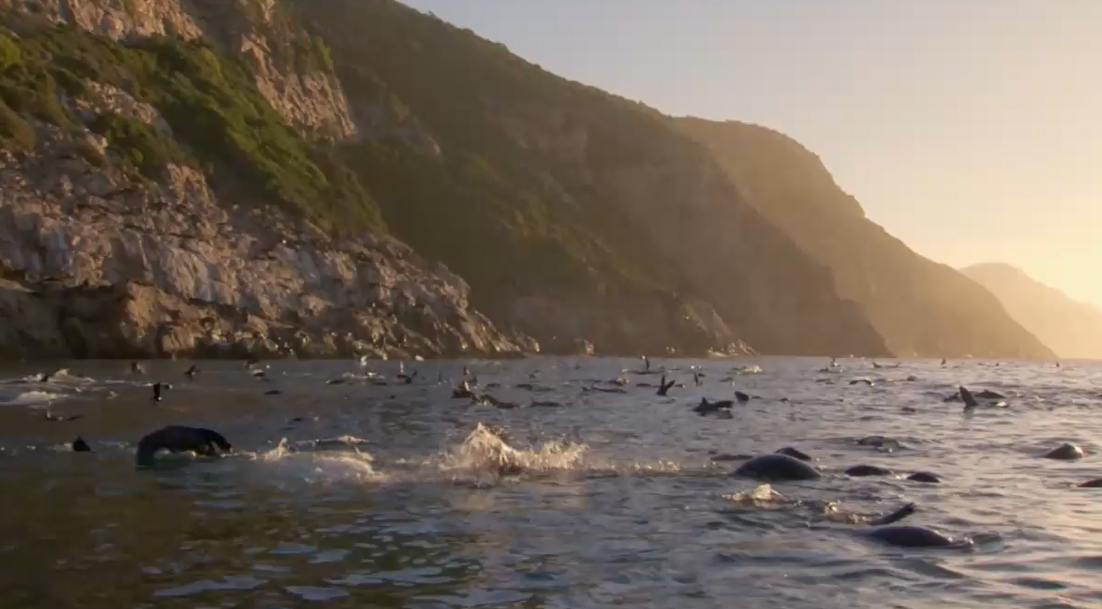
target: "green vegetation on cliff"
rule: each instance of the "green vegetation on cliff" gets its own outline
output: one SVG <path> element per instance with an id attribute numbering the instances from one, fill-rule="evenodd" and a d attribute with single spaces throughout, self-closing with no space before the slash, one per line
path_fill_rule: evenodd
<path id="1" fill-rule="evenodd" d="M 62 91 L 73 97 L 87 95 L 89 81 L 115 86 L 156 108 L 172 128 L 176 141 L 131 117 L 104 115 L 93 121 L 89 128 L 107 137 L 111 147 L 130 166 L 148 177 L 156 176 L 167 161 L 189 163 L 205 169 L 216 186 L 225 185 L 258 200 L 274 200 L 328 229 L 381 229 L 383 225 L 377 206 L 342 162 L 331 142 L 310 141 L 286 125 L 258 90 L 244 61 L 221 54 L 203 40 L 187 41 L 171 37 L 148 38 L 126 45 L 67 26 L 57 26 L 5 13 L 3 18 L 18 34 L 0 36 L 0 135 L 7 145 L 30 146 L 33 130 L 25 120 L 31 117 L 68 129 L 77 122 L 59 98 Z"/>
<path id="2" fill-rule="evenodd" d="M 188 163 L 203 170 L 224 200 L 279 204 L 338 234 L 386 229 L 421 253 L 445 263 L 471 284 L 474 304 L 504 328 L 521 330 L 556 351 L 588 338 L 600 352 L 701 352 L 744 340 L 762 353 L 837 355 L 1047 356 L 1047 350 L 1006 316 L 995 300 L 961 275 L 920 257 L 865 218 L 859 203 L 838 188 L 813 153 L 774 131 L 671 119 L 646 106 L 556 76 L 510 53 L 507 48 L 391 0 L 255 0 L 222 3 L 207 0 L 172 6 L 198 19 L 208 40 L 127 37 L 124 44 L 27 16 L 1 15 L 9 33 L 0 36 L 0 143 L 14 150 L 34 147 L 36 119 L 67 129 L 79 126 L 70 99 L 100 94 L 95 82 L 113 86 L 156 108 L 171 127 L 171 135 L 130 116 L 79 117 L 109 141 L 109 149 L 137 175 L 154 178 L 166 162 Z M 334 130 L 313 121 L 315 105 L 340 109 Z M 359 135 L 335 142 L 315 134 L 350 136 L 340 93 L 344 93 Z M 285 101 L 272 98 L 290 82 Z"/>
<path id="3" fill-rule="evenodd" d="M 604 351 L 692 345 L 700 353 L 702 344 L 741 338 L 765 352 L 885 354 L 883 344 L 851 306 L 834 296 L 830 276 L 790 244 L 785 236 L 740 202 L 738 191 L 716 168 L 707 151 L 678 132 L 665 116 L 643 105 L 558 77 L 510 53 L 506 47 L 389 0 L 291 0 L 300 16 L 330 48 L 338 76 L 358 116 L 370 119 L 377 141 L 350 146 L 347 158 L 381 206 L 388 227 L 419 251 L 442 260 L 471 283 L 476 304 L 500 323 L 515 325 L 547 342 L 584 335 Z M 560 303 L 534 318 L 517 310 L 530 297 Z M 711 326 L 690 322 L 689 303 Z M 428 137 L 439 146 L 437 155 L 416 143 Z"/>

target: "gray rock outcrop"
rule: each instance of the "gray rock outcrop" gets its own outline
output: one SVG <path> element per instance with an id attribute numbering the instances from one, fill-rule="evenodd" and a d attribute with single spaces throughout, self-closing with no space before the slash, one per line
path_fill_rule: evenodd
<path id="1" fill-rule="evenodd" d="M 371 235 L 335 241 L 313 227 L 270 208 L 219 204 L 202 174 L 186 166 L 168 165 L 160 183 L 134 181 L 120 168 L 107 141 L 85 130 L 74 136 L 51 125 L 37 123 L 37 149 L 28 153 L 0 152 L 0 315 L 0 347 L 5 355 L 27 357 L 167 357 L 267 356 L 338 357 L 363 354 L 379 357 L 439 356 L 449 354 L 504 354 L 518 351 L 517 342 L 497 331 L 485 317 L 470 308 L 468 284 L 441 265 L 431 265 L 390 237 Z"/>

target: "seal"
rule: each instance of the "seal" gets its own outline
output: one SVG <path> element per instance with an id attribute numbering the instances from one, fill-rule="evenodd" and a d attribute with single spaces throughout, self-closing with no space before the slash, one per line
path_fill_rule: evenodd
<path id="1" fill-rule="evenodd" d="M 907 480 L 928 483 L 940 483 L 940 478 L 935 474 L 927 472 L 916 472 L 907 477 Z"/>
<path id="2" fill-rule="evenodd" d="M 864 535 L 869 538 L 893 546 L 911 548 L 956 547 L 971 544 L 968 540 L 957 541 L 935 530 L 922 527 L 910 526 L 890 526 L 876 529 Z"/>
<path id="3" fill-rule="evenodd" d="M 1080 488 L 1102 488 L 1102 478 L 1084 482 L 1078 485 L 1076 485 Z"/>
<path id="4" fill-rule="evenodd" d="M 73 452 L 92 452 L 91 448 L 84 439 L 79 435 L 71 444 L 71 448 Z"/>
<path id="5" fill-rule="evenodd" d="M 973 543 L 971 539 L 965 538 L 956 540 L 930 528 L 911 526 L 889 526 L 915 513 L 918 509 L 914 503 L 909 503 L 891 513 L 881 516 L 868 515 L 841 511 L 837 502 L 806 501 L 790 499 L 774 491 L 767 483 L 752 490 L 724 497 L 739 503 L 762 506 L 774 503 L 811 507 L 827 520 L 836 523 L 877 527 L 858 533 L 862 537 L 893 546 L 911 548 L 948 548 L 967 547 Z"/>
<path id="6" fill-rule="evenodd" d="M 893 472 L 887 468 L 871 465 L 858 465 L 846 469 L 844 473 L 850 476 L 855 477 L 880 476 L 890 476 Z"/>
<path id="7" fill-rule="evenodd" d="M 731 475 L 769 481 L 789 481 L 810 480 L 820 478 L 821 474 L 811 466 L 800 460 L 786 454 L 779 454 L 775 453 L 755 457 L 739 466 Z"/>
<path id="8" fill-rule="evenodd" d="M 707 398 L 702 398 L 700 403 L 692 409 L 702 416 L 712 413 L 716 413 L 722 410 L 730 411 L 733 406 L 733 402 L 730 400 L 724 400 L 713 402 L 708 402 Z"/>
<path id="9" fill-rule="evenodd" d="M 1071 443 L 1065 443 L 1051 450 L 1043 455 L 1044 458 L 1059 460 L 1077 460 L 1082 458 L 1086 455 L 1081 448 Z"/>
<path id="10" fill-rule="evenodd" d="M 220 434 L 210 429 L 172 425 L 157 430 L 146 435 L 139 441 L 136 459 L 138 466 L 148 466 L 154 464 L 154 456 L 157 451 L 164 449 L 174 453 L 190 451 L 202 456 L 216 456 L 233 450 L 232 445 Z"/>

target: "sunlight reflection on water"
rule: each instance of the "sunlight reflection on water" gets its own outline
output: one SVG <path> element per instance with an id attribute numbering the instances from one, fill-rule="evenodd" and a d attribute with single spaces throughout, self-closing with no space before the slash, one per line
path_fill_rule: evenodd
<path id="1" fill-rule="evenodd" d="M 823 359 L 749 358 L 704 361 L 652 360 L 685 385 L 655 396 L 658 375 L 631 374 L 639 360 L 534 358 L 507 362 L 467 362 L 487 394 L 519 406 L 508 410 L 450 397 L 464 362 L 418 362 L 423 384 L 396 384 L 396 363 L 375 363 L 369 368 L 391 382 L 382 387 L 358 365 L 342 362 L 271 362 L 266 383 L 249 376 L 239 363 L 203 362 L 194 383 L 183 379 L 184 362 L 150 362 L 150 376 L 176 384 L 161 404 L 149 400 L 148 379 L 133 379 L 115 362 L 70 362 L 71 375 L 45 385 L 20 381 L 32 368 L 6 370 L 0 398 L 0 489 L 6 501 L 0 524 L 0 606 L 115 608 L 123 606 L 546 607 L 860 607 L 1095 606 L 1102 601 L 1102 489 L 1078 489 L 1074 484 L 1102 476 L 1102 426 L 1092 412 L 1102 397 L 1102 365 L 1069 361 L 1057 370 L 1052 364 L 908 361 L 899 368 L 874 369 L 868 361 L 844 360 L 838 373 L 822 373 Z M 977 539 L 968 550 L 907 550 L 879 546 L 809 507 L 831 501 L 846 513 L 881 513 L 913 500 L 920 508 L 906 523 Z M 714 463 L 712 456 L 771 452 L 791 445 L 811 455 L 825 476 L 815 481 L 772 484 L 786 502 L 767 506 L 723 498 L 756 485 L 727 475 L 738 462 Z M 176 467 L 138 472 L 133 463 L 134 444 L 143 434 L 169 422 L 214 427 L 229 438 L 243 454 L 213 461 L 178 458 Z M 964 414 L 960 403 L 943 401 L 959 384 L 1001 392 L 1009 405 Z M 755 397 L 726 419 L 696 416 L 690 409 L 702 398 L 732 399 L 735 388 Z M 1074 442 L 1088 453 L 1081 462 L 1051 461 L 1037 456 L 1063 442 Z M 888 467 L 894 477 L 849 478 L 840 472 L 857 463 Z M 938 486 L 905 480 L 912 471 L 933 471 L 943 479 Z M 628 381 L 620 394 L 585 389 L 593 387 L 622 376 Z M 80 433 L 96 452 L 67 453 L 66 443 Z M 856 443 L 872 434 L 899 442 L 893 450 Z M 363 439 L 363 444 L 315 443 L 306 441 L 343 436 Z M 478 427 L 479 422 L 505 429 L 507 442 Z M 694 386 L 689 365 L 703 366 L 703 387 Z M 45 411 L 81 419 L 47 422 Z"/>

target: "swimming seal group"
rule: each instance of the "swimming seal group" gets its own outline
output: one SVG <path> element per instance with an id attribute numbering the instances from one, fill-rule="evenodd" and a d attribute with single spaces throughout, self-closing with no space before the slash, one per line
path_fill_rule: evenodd
<path id="1" fill-rule="evenodd" d="M 822 470 L 814 466 L 810 455 L 792 446 L 786 446 L 773 453 L 758 455 L 715 455 L 713 461 L 745 461 L 730 471 L 730 476 L 764 482 L 793 482 L 814 481 L 833 475 L 832 480 L 843 480 L 838 474 L 851 478 L 887 477 L 925 484 L 940 484 L 942 479 L 936 474 L 923 471 L 899 474 L 891 469 L 872 464 L 859 464 L 836 470 Z M 209 428 L 180 425 L 168 425 L 146 434 L 138 441 L 135 461 L 139 468 L 154 467 L 158 452 L 191 453 L 202 457 L 213 458 L 234 454 L 234 446 L 219 432 Z M 874 528 L 860 533 L 870 539 L 900 547 L 920 548 L 937 547 L 956 547 L 967 544 L 968 539 L 955 539 L 927 527 L 891 525 L 917 512 L 917 506 L 912 503 L 884 516 L 869 519 L 863 523 Z M 521 406 L 482 392 L 477 378 L 464 366 L 462 380 L 452 388 L 452 398 L 470 400 L 474 404 L 510 409 Z M 972 414 L 982 407 L 1006 407 L 1004 395 L 988 390 L 973 392 L 963 386 L 944 400 L 962 402 L 965 414 Z M 701 396 L 699 403 L 690 403 L 691 411 L 702 416 L 721 414 L 729 417 L 736 406 L 758 398 L 741 391 L 734 391 L 734 399 L 711 400 Z M 653 370 L 649 358 L 643 357 L 645 369 L 634 372 L 641 375 L 662 374 L 656 392 L 659 397 L 668 397 L 672 388 L 681 387 L 667 369 Z M 631 381 L 626 377 L 633 371 L 624 370 L 620 376 L 606 381 L 596 380 L 582 390 L 624 394 Z M 1086 456 L 1082 448 L 1070 443 L 1064 443 L 1035 457 L 1066 461 L 1082 460 Z M 420 379 L 417 369 L 407 374 L 403 365 L 396 376 L 373 376 L 374 385 L 398 384 L 405 385 L 432 383 Z M 885 452 L 901 448 L 899 441 L 881 436 L 869 436 L 855 441 L 859 445 Z M 248 372 L 261 382 L 272 382 L 258 361 L 247 363 Z M 160 402 L 171 385 L 163 382 L 154 382 L 144 386 L 152 388 L 154 402 Z M 70 445 L 73 452 L 92 452 L 92 447 L 79 435 Z M 503 443 L 509 439 L 505 429 L 481 424 Z M 690 367 L 696 386 L 702 385 L 705 375 L 695 367 Z M 1102 488 L 1101 478 L 1080 483 L 1081 488 Z M 340 386 L 353 381 L 343 377 L 327 380 L 326 385 Z M 131 365 L 131 374 L 147 375 L 144 367 L 134 361 Z M 529 391 L 541 391 L 537 384 L 532 382 L 515 385 Z M 59 417 L 47 412 L 47 420 L 58 421 L 75 420 L 80 417 Z M 835 359 L 822 372 L 838 373 L 840 366 Z M 198 368 L 193 364 L 183 375 L 193 381 Z M 555 402 L 535 401 L 532 406 L 560 406 Z M 520 470 L 514 467 L 502 469 L 501 474 L 518 474 Z M 849 385 L 876 386 L 863 380 Z M 265 395 L 281 395 L 280 390 L 264 391 Z M 445 382 L 442 372 L 436 384 Z M 491 389 L 499 385 L 492 383 L 485 387 Z M 529 376 L 535 380 L 538 370 Z M 638 386 L 655 386 L 638 382 Z"/>

